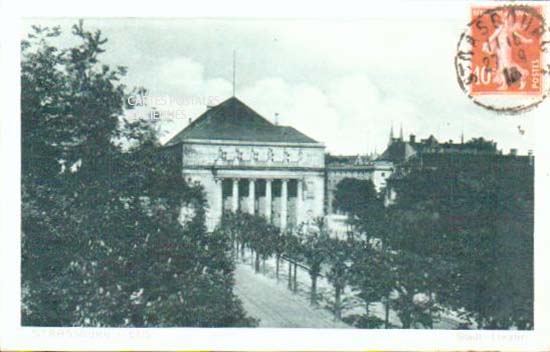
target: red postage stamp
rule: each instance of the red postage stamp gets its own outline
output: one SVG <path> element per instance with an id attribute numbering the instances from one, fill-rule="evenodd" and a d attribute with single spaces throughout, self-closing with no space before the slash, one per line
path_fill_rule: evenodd
<path id="1" fill-rule="evenodd" d="M 486 6 L 475 6 L 470 9 L 470 22 L 466 31 L 460 36 L 455 63 L 459 84 L 463 91 L 477 104 L 494 111 L 513 114 L 526 111 L 536 106 L 548 96 L 549 89 L 548 74 L 549 32 L 545 22 L 545 7 L 541 4 L 519 5 L 514 5 L 490 7 Z"/>
<path id="2" fill-rule="evenodd" d="M 541 80 L 542 54 L 541 41 L 544 30 L 544 25 L 541 6 L 530 6 L 528 7 L 505 7 L 498 9 L 491 9 L 480 7 L 473 7 L 471 11 L 472 18 L 471 35 L 476 44 L 472 46 L 472 70 L 475 76 L 475 81 L 470 86 L 471 95 L 488 94 L 541 94 Z"/>

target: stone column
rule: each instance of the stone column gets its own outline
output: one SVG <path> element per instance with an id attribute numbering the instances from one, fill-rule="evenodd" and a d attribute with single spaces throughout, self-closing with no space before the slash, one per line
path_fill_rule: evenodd
<path id="1" fill-rule="evenodd" d="M 232 198 L 232 210 L 233 212 L 237 212 L 239 207 L 239 189 L 238 187 L 239 179 L 233 179 Z"/>
<path id="2" fill-rule="evenodd" d="M 302 221 L 301 210 L 302 206 L 303 194 L 303 180 L 301 179 L 297 179 L 297 186 L 296 207 L 296 224 L 299 225 Z"/>
<path id="3" fill-rule="evenodd" d="M 255 211 L 255 181 L 254 179 L 250 179 L 249 182 L 249 193 L 248 206 L 248 210 L 251 215 L 254 215 Z"/>
<path id="4" fill-rule="evenodd" d="M 284 179 L 282 180 L 281 197 L 281 220 L 280 224 L 281 226 L 281 230 L 285 230 L 287 225 L 287 213 L 288 191 L 288 180 Z"/>
<path id="5" fill-rule="evenodd" d="M 272 212 L 272 180 L 270 179 L 266 179 L 265 196 L 265 216 L 268 222 L 271 222 Z"/>
<path id="6" fill-rule="evenodd" d="M 223 206 L 223 179 L 221 178 L 217 178 L 215 179 L 216 187 L 216 202 L 215 206 L 219 211 L 219 219 L 217 220 L 221 220 L 224 211 Z M 214 213 L 218 210 L 214 209 Z"/>

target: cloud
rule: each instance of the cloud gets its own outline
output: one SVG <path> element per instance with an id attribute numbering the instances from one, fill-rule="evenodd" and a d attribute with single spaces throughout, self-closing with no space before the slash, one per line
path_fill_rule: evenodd
<path id="1" fill-rule="evenodd" d="M 406 134 L 418 131 L 435 131 L 434 118 L 423 113 L 407 93 L 399 95 L 387 94 L 385 86 L 364 74 L 348 74 L 348 75 L 328 80 L 319 85 L 291 82 L 280 77 L 269 77 L 254 81 L 240 88 L 238 97 L 262 115 L 273 122 L 277 113 L 279 124 L 292 126 L 315 139 L 325 144 L 330 152 L 346 154 L 368 153 L 375 150 L 381 152 L 387 144 L 389 130 L 393 123 L 397 134 L 400 125 L 404 126 Z M 186 104 L 165 104 L 156 107 L 161 111 L 184 111 L 185 118 L 169 119 L 162 120 L 162 129 L 165 133 L 164 140 L 169 138 L 187 125 L 190 117 L 195 118 L 205 111 L 207 103 L 217 104 L 231 96 L 231 83 L 220 77 L 206 77 L 204 66 L 188 57 L 179 57 L 165 61 L 152 72 L 158 82 L 162 82 L 162 86 L 151 89 L 150 94 L 154 96 L 168 96 L 186 99 Z"/>
<path id="2" fill-rule="evenodd" d="M 418 125 L 416 110 L 413 104 L 404 100 L 384 98 L 376 84 L 367 76 L 350 75 L 327 82 L 326 87 L 319 87 L 308 84 L 294 84 L 279 78 L 269 78 L 258 81 L 242 90 L 242 99 L 266 117 L 272 120 L 277 112 L 279 116 L 279 123 L 293 126 L 309 136 L 325 143 L 329 151 L 336 153 L 353 154 L 370 152 L 376 150 L 381 151 L 386 145 L 392 120 L 395 124 L 405 121 L 411 126 Z"/>
<path id="3" fill-rule="evenodd" d="M 463 130 L 467 139 L 479 136 L 497 140 L 515 140 L 514 146 L 523 150 L 532 149 L 532 119 L 518 123 L 500 116 L 487 116 L 472 106 L 455 118 L 457 112 L 444 105 L 436 106 L 429 104 L 429 97 L 424 98 L 427 93 L 422 89 L 414 90 L 415 82 L 402 80 L 396 88 L 390 81 L 366 74 L 349 74 L 326 80 L 319 84 L 293 82 L 280 77 L 268 77 L 253 81 L 239 88 L 237 96 L 248 105 L 273 122 L 277 113 L 279 124 L 292 126 L 326 145 L 329 152 L 340 154 L 353 154 L 383 151 L 387 144 L 390 127 L 394 126 L 395 134 L 402 125 L 406 139 L 409 134 L 415 134 L 421 139 L 433 134 L 441 140 L 453 139 L 458 141 Z M 232 83 L 221 77 L 207 77 L 203 65 L 185 56 L 163 61 L 151 74 L 156 78 L 150 80 L 158 83 L 149 89 L 152 96 L 168 96 L 180 99 L 178 103 L 157 105 L 159 111 L 179 111 L 178 118 L 163 118 L 161 125 L 165 141 L 187 125 L 190 118 L 195 118 L 205 111 L 208 104 L 218 104 L 232 95 Z M 522 125 L 529 135 L 518 136 L 517 125 Z M 508 148 L 512 146 L 500 143 L 500 147 Z M 460 96 L 453 99 L 468 99 Z"/>
<path id="4" fill-rule="evenodd" d="M 205 70 L 203 65 L 187 57 L 179 57 L 165 60 L 155 69 L 150 73 L 156 78 L 150 81 L 162 83 L 157 85 L 156 90 L 159 93 L 168 94 L 176 96 L 186 96 L 190 98 L 206 98 L 214 96 L 226 96 L 231 93 L 232 87 L 231 83 L 222 78 L 208 78 L 204 75 Z"/>
<path id="5" fill-rule="evenodd" d="M 166 141 L 189 124 L 189 119 L 194 119 L 205 111 L 208 105 L 216 105 L 231 95 L 232 87 L 231 83 L 220 77 L 209 78 L 205 77 L 205 70 L 204 66 L 188 57 L 179 56 L 175 58 L 162 60 L 160 64 L 149 72 L 149 81 L 155 84 L 148 84 L 148 92 L 151 102 L 150 107 L 160 111 L 162 141 Z"/>
<path id="6" fill-rule="evenodd" d="M 178 97 L 187 101 L 183 108 L 186 117 L 171 121 L 162 121 L 167 139 L 187 125 L 189 117 L 195 118 L 205 110 L 209 99 L 219 102 L 231 96 L 231 54 L 235 48 L 238 52 L 238 75 L 237 96 L 271 121 L 277 112 L 281 124 L 290 125 L 324 143 L 331 152 L 355 154 L 371 151 L 376 148 L 379 152 L 385 147 L 392 122 L 397 132 L 402 123 L 405 134 L 414 133 L 421 139 L 433 134 L 440 140 L 452 139 L 459 140 L 463 129 L 467 138 L 482 136 L 498 141 L 500 147 L 507 149 L 516 147 L 525 152 L 534 146 L 534 117 L 547 115 L 550 108 L 548 103 L 532 112 L 515 117 L 497 115 L 473 104 L 457 87 L 453 64 L 456 42 L 466 23 L 455 18 L 436 19 L 429 16 L 421 19 L 309 20 L 245 20 L 207 19 L 139 20 L 105 19 L 87 20 L 90 29 L 103 29 L 109 40 L 104 58 L 106 63 L 128 66 L 127 86 L 145 86 L 151 95 Z M 66 34 L 74 21 L 52 20 L 42 20 L 45 24 L 64 24 Z M 182 108 L 173 104 L 156 107 L 171 110 Z M 525 128 L 525 135 L 518 134 L 518 124 Z"/>

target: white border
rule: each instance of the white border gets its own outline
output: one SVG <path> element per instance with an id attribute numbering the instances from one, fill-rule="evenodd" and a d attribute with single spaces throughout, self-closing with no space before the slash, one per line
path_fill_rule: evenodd
<path id="1" fill-rule="evenodd" d="M 316 1 L 299 2 L 294 0 L 256 1 L 252 0 L 173 2 L 167 0 L 143 1 L 130 0 L 122 1 L 97 0 L 86 2 L 64 0 L 46 1 L 10 1 L 10 8 L 0 7 L 1 60 L 0 83 L 0 138 L 1 174 L 0 263 L 1 267 L 0 286 L 0 350 L 253 350 L 457 350 L 550 351 L 550 322 L 549 313 L 550 284 L 548 251 L 550 247 L 550 219 L 545 210 L 549 209 L 550 179 L 550 118 L 541 113 L 536 118 L 536 154 L 535 295 L 535 330 L 527 332 L 507 331 L 382 330 L 290 329 L 108 329 L 82 328 L 20 328 L 20 277 L 20 182 L 19 33 L 22 17 L 98 17 L 102 16 L 209 17 L 307 17 L 330 18 L 383 17 L 388 16 L 400 18 L 417 17 L 438 17 L 442 8 L 467 22 L 469 15 L 469 3 L 457 1 L 442 2 L 382 1 L 368 3 L 364 1 L 333 1 L 329 4 Z"/>

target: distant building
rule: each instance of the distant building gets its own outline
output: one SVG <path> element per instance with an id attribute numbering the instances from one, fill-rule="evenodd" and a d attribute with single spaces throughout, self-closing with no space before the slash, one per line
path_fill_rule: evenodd
<path id="1" fill-rule="evenodd" d="M 492 162 L 513 164 L 515 167 L 532 166 L 534 158 L 531 151 L 528 156 L 519 156 L 516 149 L 511 149 L 510 154 L 504 155 L 497 147 L 497 143 L 480 137 L 465 142 L 463 135 L 460 142 L 456 143 L 451 140 L 444 142 L 440 142 L 432 135 L 417 142 L 415 135 L 410 135 L 409 140 L 405 141 L 401 134 L 399 138 L 394 138 L 392 130 L 387 148 L 377 160 L 391 162 L 395 169 L 388 181 L 384 194 L 385 205 L 391 205 L 395 200 L 397 195 L 394 187 L 397 182 L 415 169 L 437 169 L 450 164 L 461 167 L 473 167 L 480 163 L 486 164 Z"/>
<path id="2" fill-rule="evenodd" d="M 497 143 L 481 138 L 475 138 L 465 143 L 462 135 L 460 143 L 456 143 L 452 140 L 444 142 L 440 142 L 432 135 L 425 139 L 417 141 L 416 136 L 411 134 L 408 140 L 404 140 L 402 135 L 398 138 L 393 138 L 393 132 L 390 132 L 390 139 L 387 148 L 378 159 L 380 161 L 388 161 L 397 164 L 403 163 L 413 157 L 428 154 L 463 154 L 486 155 L 497 155 L 502 153 L 497 148 Z"/>

